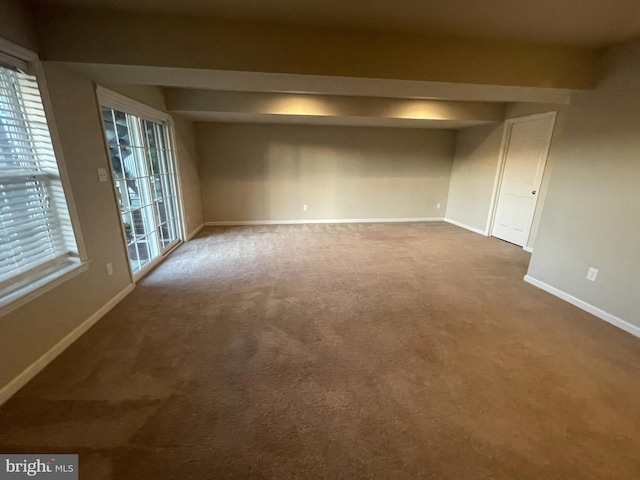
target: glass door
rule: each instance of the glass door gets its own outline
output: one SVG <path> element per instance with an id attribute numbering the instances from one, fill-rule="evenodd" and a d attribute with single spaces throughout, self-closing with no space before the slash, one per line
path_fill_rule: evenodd
<path id="1" fill-rule="evenodd" d="M 137 275 L 158 258 L 180 242 L 176 188 L 175 167 L 166 124 L 152 121 L 102 105 L 101 109 L 106 139 L 109 148 L 112 172 L 120 209 L 121 217 L 132 273 Z"/>

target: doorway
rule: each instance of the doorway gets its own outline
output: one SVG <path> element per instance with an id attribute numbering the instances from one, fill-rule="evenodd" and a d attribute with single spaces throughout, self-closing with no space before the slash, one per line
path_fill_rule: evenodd
<path id="1" fill-rule="evenodd" d="M 538 200 L 543 176 L 556 118 L 556 113 L 552 112 L 507 120 L 505 135 L 502 171 L 500 176 L 497 200 L 491 233 L 492 236 L 523 247 L 527 246 Z"/>
<path id="2" fill-rule="evenodd" d="M 162 257 L 178 245 L 181 241 L 179 206 L 175 161 L 168 122 L 158 119 L 130 113 L 120 106 L 116 107 L 100 102 L 105 137 L 109 150 L 111 170 L 121 217 L 123 234 L 127 249 L 131 271 L 134 278 L 138 278 L 152 268 Z"/>

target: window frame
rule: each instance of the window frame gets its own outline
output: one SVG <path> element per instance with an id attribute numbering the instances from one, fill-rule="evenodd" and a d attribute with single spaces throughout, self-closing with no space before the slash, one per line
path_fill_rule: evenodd
<path id="1" fill-rule="evenodd" d="M 36 79 L 47 123 L 61 183 L 77 249 L 78 257 L 77 261 L 66 263 L 60 266 L 52 265 L 50 270 L 34 276 L 33 279 L 25 279 L 24 284 L 0 297 L 0 317 L 1 317 L 30 302 L 74 277 L 87 270 L 90 262 L 82 234 L 78 215 L 64 158 L 51 101 L 47 87 L 43 66 L 37 53 L 0 37 L 0 59 L 19 68 L 26 68 Z"/>

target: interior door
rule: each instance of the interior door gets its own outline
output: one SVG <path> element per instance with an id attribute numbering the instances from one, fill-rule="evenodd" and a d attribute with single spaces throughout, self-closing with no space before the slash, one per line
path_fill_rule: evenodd
<path id="1" fill-rule="evenodd" d="M 545 115 L 520 118 L 509 122 L 507 136 L 505 158 L 492 232 L 493 236 L 520 246 L 525 246 L 528 240 L 537 202 L 538 195 L 553 131 L 555 120 L 555 115 Z"/>

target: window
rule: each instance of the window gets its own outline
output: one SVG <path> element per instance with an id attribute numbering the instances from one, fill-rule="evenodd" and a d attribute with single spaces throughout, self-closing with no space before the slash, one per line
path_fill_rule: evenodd
<path id="1" fill-rule="evenodd" d="M 48 126 L 36 77 L 26 71 L 29 66 L 19 61 L 7 63 L 8 56 L 0 54 L 0 307 L 66 272 L 79 263 L 79 255 Z"/>
<path id="2" fill-rule="evenodd" d="M 162 119 L 145 115 L 139 116 L 119 109 L 127 106 L 116 103 L 118 108 L 111 107 L 108 94 L 100 90 L 102 116 L 106 141 L 109 149 L 112 170 L 131 270 L 134 276 L 142 275 L 152 267 L 156 261 L 180 243 L 180 221 L 173 148 L 168 123 Z"/>

